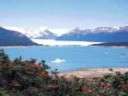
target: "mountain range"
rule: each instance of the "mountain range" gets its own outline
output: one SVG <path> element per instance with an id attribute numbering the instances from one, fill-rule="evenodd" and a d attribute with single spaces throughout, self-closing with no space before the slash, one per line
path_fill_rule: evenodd
<path id="1" fill-rule="evenodd" d="M 76 28 L 72 30 L 67 33 L 60 36 L 58 36 L 51 31 L 47 29 L 42 32 L 40 32 L 41 34 L 37 37 L 34 39 L 49 39 L 62 40 L 69 41 L 67 40 L 76 41 L 89 41 L 100 42 L 104 42 L 109 43 L 110 46 L 111 44 L 112 43 L 121 42 L 123 43 L 128 42 L 128 26 L 124 26 L 124 27 L 115 28 L 111 27 L 98 27 L 94 29 L 82 29 Z M 2 27 L 0 27 L 0 46 L 13 46 L 22 45 L 20 46 L 37 45 L 30 39 L 31 38 L 25 35 L 20 32 L 12 30 L 6 29 Z"/>
<path id="2" fill-rule="evenodd" d="M 86 29 L 82 30 L 78 28 L 76 28 L 72 30 L 67 33 L 60 36 L 57 36 L 52 32 L 48 30 L 46 30 L 43 32 L 42 33 L 39 37 L 36 38 L 41 39 L 49 39 L 64 40 L 79 41 L 87 41 L 102 42 L 128 42 L 128 26 L 124 26 L 124 27 L 115 28 L 109 27 L 98 27 L 94 29 Z"/>
<path id="3" fill-rule="evenodd" d="M 118 28 L 106 27 L 99 27 L 92 30 L 92 29 L 81 30 L 79 29 L 75 29 L 68 33 L 56 38 L 58 40 L 69 40 L 84 41 L 88 41 L 103 42 L 128 42 L 128 26 L 124 26 L 126 27 L 121 27 L 117 29 Z"/>
<path id="4" fill-rule="evenodd" d="M 2 27 L 0 27 L 0 46 L 23 46 L 36 45 L 36 43 L 32 42 L 28 37 L 19 32 L 11 30 L 6 29 Z"/>

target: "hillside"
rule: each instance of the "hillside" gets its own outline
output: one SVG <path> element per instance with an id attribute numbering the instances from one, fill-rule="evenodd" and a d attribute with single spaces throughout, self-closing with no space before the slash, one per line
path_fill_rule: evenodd
<path id="1" fill-rule="evenodd" d="M 28 37 L 16 31 L 9 30 L 4 28 L 0 27 L 0 46 L 22 46 L 35 45 L 35 43 L 31 41 Z"/>

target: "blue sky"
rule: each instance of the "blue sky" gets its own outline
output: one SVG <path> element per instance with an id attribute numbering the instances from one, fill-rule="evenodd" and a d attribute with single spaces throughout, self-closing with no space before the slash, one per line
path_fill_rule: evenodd
<path id="1" fill-rule="evenodd" d="M 75 28 L 73 27 L 88 28 L 102 26 L 121 26 L 128 25 L 128 0 L 0 0 L 0 25 L 7 26 L 18 26 L 26 28 L 38 28 L 42 26 L 45 26 L 49 28 Z"/>

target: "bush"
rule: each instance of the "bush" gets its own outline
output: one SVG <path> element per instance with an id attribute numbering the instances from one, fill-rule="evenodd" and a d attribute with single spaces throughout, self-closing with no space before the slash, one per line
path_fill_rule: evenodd
<path id="1" fill-rule="evenodd" d="M 103 77 L 90 79 L 81 79 L 74 77 L 71 78 L 73 79 L 66 79 L 68 78 L 58 76 L 58 71 L 56 70 L 51 72 L 51 73 L 47 70 L 49 70 L 49 66 L 45 64 L 45 61 L 43 60 L 40 62 L 36 62 L 36 60 L 35 59 L 27 60 L 22 60 L 22 58 L 20 57 L 13 60 L 10 59 L 7 54 L 5 54 L 3 50 L 0 50 L 0 96 L 128 96 L 128 73 L 122 74 L 118 72 L 117 71 L 115 75 L 112 75 L 110 74 Z"/>

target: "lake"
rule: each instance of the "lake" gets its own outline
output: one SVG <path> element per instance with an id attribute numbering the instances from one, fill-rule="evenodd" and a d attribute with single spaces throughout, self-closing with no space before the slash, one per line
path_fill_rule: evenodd
<path id="1" fill-rule="evenodd" d="M 101 68 L 105 67 L 109 68 L 114 67 L 128 67 L 128 48 L 124 48 L 108 47 L 88 46 L 84 47 L 76 46 L 64 46 L 60 47 L 54 46 L 49 47 L 43 46 L 32 46 L 30 47 L 16 47 L 4 48 L 6 53 L 13 59 L 17 57 L 22 56 L 23 59 L 27 59 L 34 58 L 38 60 L 42 60 L 42 59 L 46 61 L 46 63 L 54 69 L 56 68 L 60 71 L 65 71 L 81 69 L 86 68 Z"/>

